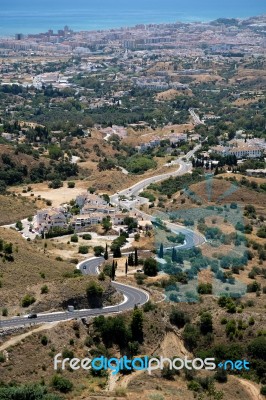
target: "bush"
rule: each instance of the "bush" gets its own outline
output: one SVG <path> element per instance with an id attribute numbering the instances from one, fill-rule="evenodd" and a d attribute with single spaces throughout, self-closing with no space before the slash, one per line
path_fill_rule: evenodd
<path id="1" fill-rule="evenodd" d="M 198 344 L 200 336 L 199 330 L 197 326 L 190 324 L 186 324 L 184 329 L 183 336 L 184 341 L 189 350 L 192 350 L 196 348 Z"/>
<path id="2" fill-rule="evenodd" d="M 200 283 L 198 287 L 198 293 L 201 294 L 212 294 L 212 284 L 208 283 Z"/>
<path id="3" fill-rule="evenodd" d="M 70 241 L 74 243 L 77 243 L 79 239 L 78 235 L 77 234 L 73 234 L 75 235 L 72 235 Z"/>
<path id="4" fill-rule="evenodd" d="M 83 246 L 79 246 L 79 253 L 82 254 L 88 254 L 89 250 L 89 246 L 81 245 Z"/>
<path id="5" fill-rule="evenodd" d="M 261 336 L 256 338 L 248 345 L 248 351 L 249 353 L 252 357 L 260 359 L 266 361 L 266 338 L 265 336 Z"/>
<path id="6" fill-rule="evenodd" d="M 27 296 L 26 294 L 22 300 L 22 307 L 26 308 L 28 307 L 36 301 L 36 298 L 35 300 L 34 296 L 27 294 Z"/>
<path id="7" fill-rule="evenodd" d="M 56 179 L 52 181 L 51 181 L 48 186 L 48 187 L 53 189 L 57 189 L 61 187 L 63 187 L 63 183 L 60 179 Z"/>
<path id="8" fill-rule="evenodd" d="M 47 294 L 49 291 L 48 287 L 49 286 L 45 285 L 41 287 L 41 294 Z"/>
<path id="9" fill-rule="evenodd" d="M 212 332 L 213 328 L 212 323 L 212 315 L 208 312 L 206 312 L 202 314 L 200 318 L 200 327 L 201 333 L 205 335 L 210 332 Z"/>
<path id="10" fill-rule="evenodd" d="M 262 386 L 260 392 L 262 395 L 266 396 L 266 385 L 264 386 Z"/>
<path id="11" fill-rule="evenodd" d="M 98 307 L 102 305 L 103 288 L 96 282 L 91 282 L 88 286 L 86 290 L 88 301 L 91 307 Z"/>
<path id="12" fill-rule="evenodd" d="M 63 393 L 67 393 L 71 391 L 73 387 L 73 385 L 71 381 L 64 377 L 59 375 L 55 375 L 52 379 L 51 384 L 54 389 L 59 391 Z"/>
<path id="13" fill-rule="evenodd" d="M 184 327 L 186 323 L 187 323 L 189 319 L 188 316 L 186 316 L 184 312 L 179 310 L 173 309 L 172 310 L 169 317 L 170 323 L 177 326 L 179 328 L 180 328 Z"/>
<path id="14" fill-rule="evenodd" d="M 226 383 L 228 379 L 227 376 L 227 371 L 223 369 L 221 369 L 219 368 L 216 372 L 214 376 L 215 380 L 220 383 Z"/>
<path id="15" fill-rule="evenodd" d="M 68 184 L 68 188 L 75 188 L 75 182 L 69 181 Z"/>
<path id="16" fill-rule="evenodd" d="M 8 309 L 7 308 L 3 308 L 2 312 L 2 316 L 4 317 L 8 316 Z"/>
<path id="17" fill-rule="evenodd" d="M 91 240 L 92 238 L 91 234 L 83 234 L 82 237 L 82 239 L 87 240 Z"/>
<path id="18" fill-rule="evenodd" d="M 45 335 L 41 337 L 41 344 L 45 346 L 48 344 L 48 340 L 47 335 L 46 337 Z"/>
<path id="19" fill-rule="evenodd" d="M 103 256 L 102 255 L 104 252 L 104 247 L 102 246 L 95 246 L 93 250 L 94 250 L 94 255 L 97 257 Z"/>
<path id="20" fill-rule="evenodd" d="M 156 305 L 154 304 L 149 300 L 148 302 L 144 304 L 143 309 L 144 312 L 154 311 L 152 310 L 156 309 Z"/>

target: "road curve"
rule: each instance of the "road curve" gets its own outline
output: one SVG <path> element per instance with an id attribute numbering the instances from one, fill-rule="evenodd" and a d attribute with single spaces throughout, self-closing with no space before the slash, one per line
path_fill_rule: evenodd
<path id="1" fill-rule="evenodd" d="M 44 323 L 65 321 L 74 318 L 93 317 L 106 314 L 116 313 L 132 309 L 137 305 L 144 305 L 149 299 L 149 295 L 143 290 L 116 282 L 112 282 L 113 286 L 124 295 L 124 301 L 117 305 L 100 308 L 80 310 L 76 310 L 72 312 L 64 311 L 66 312 L 42 313 L 38 314 L 38 317 L 34 319 L 28 319 L 27 316 L 19 317 L 15 317 L 10 319 L 0 320 L 0 330 L 6 328 L 13 328 L 21 326 L 26 326 Z M 93 276 L 97 275 L 99 266 L 103 263 L 104 259 L 103 257 L 99 257 L 86 260 L 78 264 L 77 268 L 81 270 L 83 274 L 91 275 Z"/>

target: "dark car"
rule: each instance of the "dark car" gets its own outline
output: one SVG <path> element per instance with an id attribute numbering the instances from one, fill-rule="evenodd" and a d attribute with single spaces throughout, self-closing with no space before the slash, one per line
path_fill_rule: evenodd
<path id="1" fill-rule="evenodd" d="M 37 314 L 36 313 L 32 313 L 28 315 L 28 318 L 31 319 L 37 318 Z"/>

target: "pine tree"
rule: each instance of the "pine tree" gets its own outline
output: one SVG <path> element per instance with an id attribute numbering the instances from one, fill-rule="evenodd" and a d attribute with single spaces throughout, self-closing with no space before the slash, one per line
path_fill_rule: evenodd
<path id="1" fill-rule="evenodd" d="M 163 245 L 161 242 L 159 253 L 159 258 L 163 259 L 164 257 L 164 250 Z"/>
<path id="2" fill-rule="evenodd" d="M 108 247 L 106 243 L 105 253 L 104 254 L 104 259 L 107 260 L 108 260 L 109 257 L 108 252 Z"/>
<path id="3" fill-rule="evenodd" d="M 134 265 L 137 266 L 139 265 L 138 254 L 137 248 L 135 248 L 135 254 L 134 261 Z"/>
<path id="4" fill-rule="evenodd" d="M 125 268 L 125 275 L 127 275 L 128 271 L 128 262 L 126 259 Z"/>

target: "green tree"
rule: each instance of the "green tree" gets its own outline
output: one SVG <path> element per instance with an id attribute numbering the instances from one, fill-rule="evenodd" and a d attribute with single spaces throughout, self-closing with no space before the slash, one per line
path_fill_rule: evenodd
<path id="1" fill-rule="evenodd" d="M 16 228 L 20 231 L 24 230 L 23 229 L 23 225 L 21 221 L 20 220 L 16 222 Z"/>
<path id="2" fill-rule="evenodd" d="M 212 332 L 213 328 L 212 321 L 212 316 L 210 313 L 206 312 L 205 312 L 201 315 L 200 320 L 200 329 L 202 333 L 202 334 L 206 335 L 207 333 Z"/>
<path id="3" fill-rule="evenodd" d="M 60 157 L 62 157 L 63 153 L 61 149 L 56 145 L 51 145 L 48 150 L 49 154 L 49 157 L 54 160 L 59 160 Z"/>
<path id="4" fill-rule="evenodd" d="M 108 247 L 106 243 L 106 246 L 104 254 L 104 259 L 107 260 L 108 260 L 109 257 L 108 252 Z"/>
<path id="5" fill-rule="evenodd" d="M 106 216 L 108 217 L 103 218 L 102 225 L 105 232 L 105 233 L 109 231 L 111 228 L 112 227 L 112 223 L 110 219 L 110 216 Z"/>
<path id="6" fill-rule="evenodd" d="M 157 276 L 158 270 L 158 266 L 156 260 L 152 258 L 149 258 L 144 261 L 144 267 L 143 267 L 145 275 L 150 276 Z"/>
<path id="7" fill-rule="evenodd" d="M 169 319 L 171 323 L 171 324 L 176 325 L 179 329 L 184 327 L 187 322 L 188 322 L 188 318 L 183 311 L 175 309 L 172 309 L 171 313 L 170 314 Z"/>
<path id="8" fill-rule="evenodd" d="M 139 265 L 138 255 L 138 251 L 136 247 L 135 249 L 134 254 L 134 265 L 137 266 Z"/>
<path id="9" fill-rule="evenodd" d="M 104 247 L 102 246 L 95 246 L 93 250 L 94 250 L 94 255 L 97 257 L 103 256 L 102 255 L 104 252 Z"/>
<path id="10" fill-rule="evenodd" d="M 136 307 L 134 308 L 131 324 L 132 337 L 134 341 L 139 341 L 137 342 L 142 343 L 144 338 L 143 329 L 143 314 L 142 310 Z"/>
<path id="11" fill-rule="evenodd" d="M 160 245 L 159 254 L 158 255 L 160 259 L 163 259 L 164 257 L 164 248 L 162 242 Z"/>

